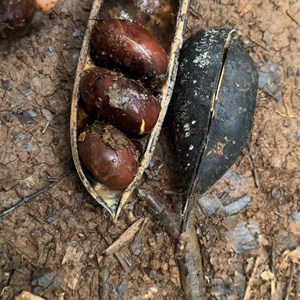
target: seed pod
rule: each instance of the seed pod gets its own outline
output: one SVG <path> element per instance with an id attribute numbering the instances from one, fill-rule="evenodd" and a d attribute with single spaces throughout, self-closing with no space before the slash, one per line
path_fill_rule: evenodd
<path id="1" fill-rule="evenodd" d="M 84 164 L 100 183 L 102 183 L 112 190 L 126 188 L 131 183 L 135 176 L 138 168 L 137 158 L 137 154 L 132 143 L 126 138 L 127 137 L 111 125 L 107 125 L 97 122 L 90 126 L 86 126 L 79 136 L 78 141 L 78 147 L 80 156 Z"/>
<path id="2" fill-rule="evenodd" d="M 179 70 L 169 112 L 169 118 L 172 124 L 177 154 L 183 180 L 187 193 L 187 217 L 192 208 L 194 196 L 203 193 L 213 185 L 216 181 L 220 179 L 236 160 L 247 140 L 251 129 L 256 101 L 257 85 L 258 78 L 255 64 L 238 40 L 236 31 L 222 28 L 201 31 L 189 38 L 184 45 L 180 57 Z"/>
<path id="3" fill-rule="evenodd" d="M 0 0 L 0 38 L 7 38 L 21 35 L 27 32 L 29 28 L 35 12 L 34 4 L 34 0 Z"/>
<path id="4" fill-rule="evenodd" d="M 158 41 L 144 28 L 137 23 L 121 20 L 112 19 L 110 20 L 100 20 L 95 26 L 92 33 L 91 41 L 102 63 L 107 63 L 108 66 L 120 68 L 124 73 L 134 78 L 137 78 L 154 87 L 161 84 L 165 80 L 168 63 L 168 58 L 166 52 Z"/>
<path id="5" fill-rule="evenodd" d="M 140 83 L 130 80 L 120 73 L 113 72 L 107 69 L 94 67 L 86 71 L 83 75 L 80 86 L 80 91 L 84 106 L 89 113 L 97 119 L 99 117 L 104 118 L 114 124 L 125 133 L 138 135 L 147 133 L 151 131 L 155 125 L 159 115 L 160 107 L 157 99 L 144 88 Z"/>
<path id="6" fill-rule="evenodd" d="M 150 16 L 149 12 L 153 7 L 152 1 L 144 1 L 142 11 L 140 1 L 124 0 L 126 1 L 119 1 L 117 5 L 115 0 L 109 0 L 101 1 L 95 0 L 92 8 L 83 42 L 77 69 L 72 98 L 70 129 L 72 154 L 75 166 L 79 176 L 85 187 L 94 199 L 109 211 L 115 220 L 117 219 L 123 206 L 130 197 L 135 189 L 138 185 L 145 170 L 148 166 L 151 160 L 160 132 L 171 97 L 175 80 L 177 69 L 177 61 L 182 42 L 182 34 L 189 4 L 189 0 L 165 0 L 158 10 L 153 10 Z M 92 55 L 92 50 L 91 35 L 95 25 L 99 19 L 119 19 L 124 18 L 124 12 L 126 12 L 126 17 L 130 20 L 136 21 L 144 27 L 164 45 L 164 49 L 167 49 L 167 56 L 169 60 L 167 72 L 158 70 L 157 64 L 150 61 L 150 68 L 154 66 L 154 70 L 145 69 L 150 75 L 141 75 L 140 69 L 132 70 L 133 77 L 139 77 L 153 75 L 160 79 L 166 75 L 162 88 L 156 88 L 155 95 L 159 100 L 160 106 L 160 110 L 158 118 L 154 127 L 149 134 L 142 137 L 140 142 L 142 150 L 139 167 L 136 175 L 128 187 L 122 190 L 116 191 L 108 189 L 105 185 L 94 180 L 85 169 L 79 157 L 78 149 L 79 145 L 77 141 L 80 116 L 78 109 L 79 105 L 82 100 L 80 96 L 80 83 L 85 71 L 95 64 Z M 108 56 L 113 56 L 116 51 L 110 44 Z M 121 55 L 120 58 L 125 59 L 125 56 Z M 154 43 L 152 38 L 150 45 Z M 140 60 L 139 55 L 136 60 Z M 131 22 L 129 26 L 133 25 Z M 161 65 L 166 64 L 162 62 Z"/>

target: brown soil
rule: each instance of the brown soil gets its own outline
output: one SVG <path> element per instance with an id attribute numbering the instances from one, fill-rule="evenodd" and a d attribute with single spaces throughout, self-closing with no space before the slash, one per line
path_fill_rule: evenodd
<path id="1" fill-rule="evenodd" d="M 300 180 L 300 2 L 293 0 L 286 1 L 238 0 L 200 1 L 194 0 L 191 5 L 186 36 L 200 29 L 217 26 L 234 26 L 240 31 L 246 46 L 261 72 L 269 60 L 279 64 L 282 97 L 278 102 L 263 91 L 259 91 L 254 125 L 250 141 L 238 163 L 205 196 L 210 199 L 222 199 L 225 207 L 227 199 L 236 199 L 244 195 L 252 197 L 250 203 L 238 213 L 229 216 L 223 211 L 209 214 L 197 204 L 195 208 L 197 232 L 201 246 L 208 299 L 243 299 L 245 294 L 250 299 L 300 299 L 300 224 L 299 220 Z M 118 223 L 114 224 L 107 211 L 93 203 L 74 170 L 70 175 L 44 195 L 35 198 L 2 218 L 0 224 L 0 291 L 2 299 L 11 299 L 25 288 L 47 299 L 143 299 L 183 299 L 173 241 L 153 217 L 145 202 L 134 196 L 125 207 Z M 0 161 L 1 209 L 8 208 L 21 198 L 47 185 L 50 178 L 59 176 L 72 165 L 69 137 L 70 100 L 81 43 L 92 1 L 60 0 L 53 13 L 45 16 L 40 27 L 25 37 L 0 45 L 0 139 Z M 168 163 L 169 152 L 161 142 L 157 147 L 150 169 L 146 172 L 142 186 L 155 195 L 163 194 L 170 204 L 176 202 L 181 188 L 174 185 L 173 165 Z M 142 217 L 146 219 L 133 241 L 113 255 L 100 262 L 96 258 L 135 221 Z M 241 243 L 241 238 L 248 235 L 252 238 Z"/>

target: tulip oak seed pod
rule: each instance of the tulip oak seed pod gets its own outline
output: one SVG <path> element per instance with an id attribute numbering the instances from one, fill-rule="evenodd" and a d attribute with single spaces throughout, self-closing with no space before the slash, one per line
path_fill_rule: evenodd
<path id="1" fill-rule="evenodd" d="M 151 94 L 138 82 L 130 80 L 120 73 L 115 72 L 107 69 L 94 67 L 85 71 L 82 77 L 80 85 L 80 92 L 84 106 L 89 113 L 96 118 L 101 117 L 109 121 L 122 131 L 128 134 L 142 135 L 151 131 L 154 127 L 158 118 L 160 110 L 160 106 L 156 98 Z"/>
<path id="2" fill-rule="evenodd" d="M 109 66 L 120 68 L 122 72 L 131 77 L 139 79 L 149 85 L 150 84 L 153 88 L 165 81 L 168 64 L 168 58 L 166 52 L 159 42 L 143 27 L 136 23 L 119 19 L 112 19 L 110 20 L 100 20 L 95 26 L 91 36 L 91 40 L 95 50 L 100 58 L 101 62 L 105 63 Z"/>
<path id="3" fill-rule="evenodd" d="M 97 122 L 90 126 L 86 126 L 84 130 L 80 134 L 78 138 L 78 144 L 79 154 L 83 162 L 87 168 L 99 182 L 114 190 L 118 189 L 122 189 L 126 187 L 131 183 L 135 176 L 138 168 L 137 158 L 137 154 L 133 144 L 127 139 L 125 135 L 111 125 L 107 125 Z"/>
<path id="4" fill-rule="evenodd" d="M 150 1 L 144 1 L 142 11 L 140 1 L 134 0 L 119 1 L 117 5 L 115 0 L 105 0 L 101 1 L 95 0 L 91 12 L 83 42 L 77 69 L 72 98 L 70 129 L 72 155 L 77 172 L 86 189 L 95 200 L 97 202 L 107 209 L 115 220 L 118 218 L 122 208 L 133 192 L 138 185 L 146 168 L 149 164 L 153 154 L 170 100 L 173 89 L 177 70 L 177 59 L 182 43 L 182 34 L 189 4 L 189 0 L 164 0 L 162 5 L 161 5 L 149 15 L 148 11 L 154 6 Z M 79 105 L 82 101 L 80 94 L 80 83 L 85 71 L 91 67 L 91 63 L 95 65 L 91 52 L 93 47 L 91 40 L 92 30 L 99 20 L 113 19 L 118 20 L 124 18 L 124 12 L 128 20 L 132 20 L 134 25 L 136 21 L 149 32 L 151 36 L 160 41 L 166 51 L 168 59 L 167 70 L 159 70 L 159 66 L 150 59 L 150 70 L 142 68 L 141 74 L 139 67 L 131 73 L 133 77 L 140 79 L 145 76 L 155 76 L 150 81 L 155 82 L 163 81 L 161 88 L 156 85 L 155 92 L 155 96 L 159 99 L 160 107 L 159 115 L 155 125 L 149 134 L 141 138 L 142 151 L 137 172 L 133 180 L 127 188 L 117 191 L 108 188 L 103 184 L 94 180 L 85 170 L 84 166 L 79 156 L 78 128 L 80 119 L 78 112 Z M 113 48 L 111 43 L 107 55 L 112 56 L 120 50 Z M 137 61 L 141 58 L 137 51 Z M 146 70 L 150 75 L 142 74 Z M 165 65 L 164 58 L 161 65 Z M 101 64 L 100 67 L 108 67 Z M 118 94 L 115 90 L 113 94 Z"/>
<path id="5" fill-rule="evenodd" d="M 187 40 L 184 45 L 180 57 L 179 70 L 168 116 L 173 129 L 171 133 L 174 138 L 177 155 L 186 192 L 187 203 L 185 212 L 186 220 L 193 206 L 195 196 L 203 193 L 211 187 L 216 181 L 220 179 L 236 160 L 247 140 L 251 130 L 256 101 L 258 78 L 256 65 L 239 41 L 235 30 L 222 28 L 214 28 L 198 32 Z"/>

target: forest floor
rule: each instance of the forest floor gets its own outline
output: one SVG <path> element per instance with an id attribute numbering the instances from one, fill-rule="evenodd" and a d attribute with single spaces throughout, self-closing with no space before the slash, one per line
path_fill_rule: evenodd
<path id="1" fill-rule="evenodd" d="M 201 247 L 208 299 L 300 299 L 300 54 L 300 2 L 296 0 L 263 1 L 229 0 L 201 1 L 193 0 L 190 8 L 185 37 L 199 30 L 212 27 L 229 26 L 238 28 L 246 48 L 256 63 L 260 72 L 260 85 L 252 134 L 243 155 L 218 183 L 197 201 L 195 208 L 197 234 Z M 3 217 L 0 222 L 0 299 L 11 299 L 25 289 L 47 299 L 141 299 L 182 299 L 182 291 L 176 259 L 174 243 L 161 225 L 153 217 L 146 203 L 135 196 L 125 206 L 118 223 L 114 224 L 109 214 L 102 207 L 95 205 L 72 168 L 72 172 L 48 192 L 32 200 Z M 78 58 L 92 0 L 61 0 L 52 13 L 44 17 L 41 27 L 23 38 L 0 44 L 0 150 L 0 210 L 10 207 L 22 197 L 42 188 L 55 178 L 67 171 L 72 165 L 69 136 L 70 103 Z M 172 201 L 176 201 L 177 191 L 167 174 L 169 150 L 159 143 L 154 158 L 141 186 L 154 194 L 159 191 Z M 106 258 L 104 263 L 97 260 L 100 254 L 130 226 L 142 217 L 143 223 L 133 240 L 114 255 Z M 243 196 L 248 204 L 237 213 L 231 214 L 223 207 Z"/>

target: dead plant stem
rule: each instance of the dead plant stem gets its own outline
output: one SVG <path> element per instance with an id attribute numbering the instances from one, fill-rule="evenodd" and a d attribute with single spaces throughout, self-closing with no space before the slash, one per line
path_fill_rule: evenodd
<path id="1" fill-rule="evenodd" d="M 51 181 L 48 185 L 41 189 L 37 191 L 36 191 L 29 195 L 22 198 L 12 206 L 11 207 L 0 212 L 0 219 L 7 215 L 9 213 L 13 211 L 19 207 L 23 205 L 29 201 L 47 192 L 56 185 L 62 180 L 69 175 L 72 171 L 70 169 L 67 171 L 59 177 L 54 180 Z"/>

